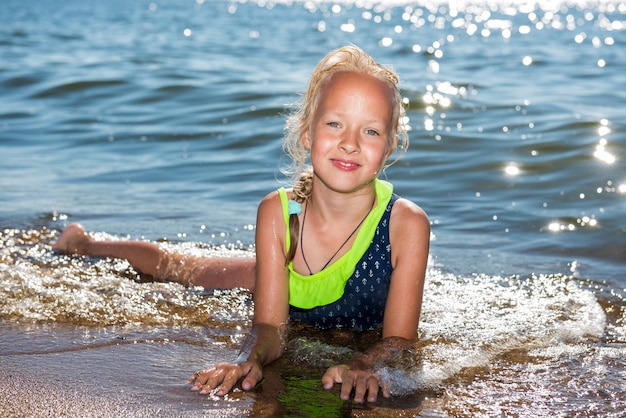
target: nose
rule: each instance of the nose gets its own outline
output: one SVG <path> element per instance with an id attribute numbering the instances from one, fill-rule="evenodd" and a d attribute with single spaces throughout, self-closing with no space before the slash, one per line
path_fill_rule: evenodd
<path id="1" fill-rule="evenodd" d="M 353 130 L 347 129 L 343 134 L 339 146 L 341 150 L 349 154 L 361 151 L 360 150 L 359 139 L 359 133 Z"/>

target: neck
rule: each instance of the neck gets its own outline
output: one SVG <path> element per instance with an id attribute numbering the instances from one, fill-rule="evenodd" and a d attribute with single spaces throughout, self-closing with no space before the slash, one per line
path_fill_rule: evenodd
<path id="1" fill-rule="evenodd" d="M 314 176 L 313 193 L 309 198 L 307 203 L 310 207 L 309 211 L 314 211 L 316 216 L 323 220 L 330 219 L 337 221 L 348 220 L 354 218 L 359 218 L 371 209 L 373 201 L 375 207 L 376 193 L 374 181 L 352 192 L 341 192 L 330 189 L 318 179 Z"/>

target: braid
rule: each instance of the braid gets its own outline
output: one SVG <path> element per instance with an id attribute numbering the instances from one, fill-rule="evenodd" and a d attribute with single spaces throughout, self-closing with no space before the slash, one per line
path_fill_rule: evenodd
<path id="1" fill-rule="evenodd" d="M 313 170 L 314 169 L 310 168 L 303 172 L 293 187 L 294 200 L 300 203 L 304 202 L 312 194 L 313 182 Z"/>
<path id="2" fill-rule="evenodd" d="M 305 171 L 294 185 L 293 190 L 294 202 L 303 203 L 311 195 L 313 186 L 313 169 L 309 169 Z M 286 257 L 286 264 L 292 261 L 295 256 L 297 248 L 300 228 L 298 214 L 290 214 L 289 221 L 290 247 Z"/>

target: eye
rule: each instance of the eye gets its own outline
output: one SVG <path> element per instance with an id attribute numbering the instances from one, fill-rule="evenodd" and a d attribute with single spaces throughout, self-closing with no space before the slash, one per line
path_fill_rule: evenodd
<path id="1" fill-rule="evenodd" d="M 339 123 L 337 122 L 328 122 L 327 125 L 328 126 L 332 127 L 337 128 L 339 127 Z"/>
<path id="2" fill-rule="evenodd" d="M 366 132 L 367 135 L 378 136 L 380 135 L 379 132 L 373 129 L 367 129 Z"/>

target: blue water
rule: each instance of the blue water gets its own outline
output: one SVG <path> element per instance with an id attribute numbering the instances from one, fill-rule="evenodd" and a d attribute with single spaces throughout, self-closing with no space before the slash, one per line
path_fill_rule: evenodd
<path id="1" fill-rule="evenodd" d="M 382 416 L 393 410 L 459 416 L 576 416 L 586 411 L 595 416 L 618 416 L 625 408 L 624 347 L 626 340 L 626 121 L 626 3 L 606 2 L 527 4 L 520 2 L 362 2 L 82 1 L 4 0 L 0 5 L 0 227 L 1 338 L 0 365 L 16 373 L 37 355 L 51 368 L 48 345 L 70 357 L 66 344 L 91 347 L 90 339 L 64 327 L 86 327 L 104 339 L 121 332 L 128 341 L 148 341 L 144 329 L 110 331 L 137 322 L 159 334 L 151 348 L 168 351 L 159 344 L 179 336 L 170 326 L 194 328 L 181 344 L 166 346 L 185 359 L 183 375 L 208 360 L 199 343 L 215 337 L 212 330 L 196 331 L 197 305 L 233 321 L 218 333 L 233 336 L 233 350 L 250 317 L 220 311 L 220 297 L 132 281 L 134 272 L 114 261 L 67 261 L 51 253 L 48 243 L 70 222 L 81 222 L 89 231 L 109 237 L 166 241 L 180 250 L 253 252 L 256 203 L 287 180 L 280 174 L 282 129 L 289 106 L 298 99 L 316 62 L 331 49 L 353 42 L 398 71 L 409 117 L 411 144 L 407 153 L 384 174 L 398 193 L 425 208 L 432 222 L 432 257 L 420 336 L 429 366 L 417 373 L 392 374 L 412 402 L 383 406 Z M 162 376 L 169 397 L 159 398 L 164 411 L 181 414 L 179 387 Z M 151 299 L 155 293 L 184 310 L 164 310 L 164 319 L 147 320 L 144 310 L 163 308 Z M 127 378 L 124 391 L 134 393 L 138 410 L 147 409 L 146 389 Z M 346 407 L 314 390 L 312 409 Z M 243 401 L 242 411 L 265 403 L 263 393 Z M 113 279 L 121 294 L 93 296 Z M 194 404 L 194 412 L 223 407 Z M 70 287 L 81 297 L 64 297 Z M 216 348 L 215 359 L 231 351 Z M 601 371 L 580 358 L 592 358 Z M 100 303 L 110 310 L 98 316 Z M 532 402 L 519 393 L 535 394 Z M 183 319 L 165 319 L 176 313 Z"/>

